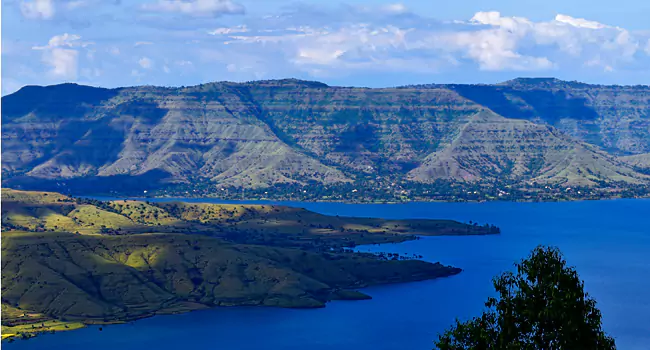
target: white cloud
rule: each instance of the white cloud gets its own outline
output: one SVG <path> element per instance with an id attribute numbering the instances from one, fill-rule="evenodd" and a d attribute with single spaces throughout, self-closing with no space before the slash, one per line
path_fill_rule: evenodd
<path id="1" fill-rule="evenodd" d="M 329 65 L 334 63 L 346 52 L 341 49 L 332 50 L 331 48 L 311 48 L 308 47 L 299 49 L 295 62 L 303 64 L 310 64 Z"/>
<path id="2" fill-rule="evenodd" d="M 628 59 L 635 55 L 635 54 L 639 48 L 639 42 L 634 38 L 632 36 L 629 31 L 623 29 L 619 29 L 619 32 L 615 39 L 610 42 L 606 42 L 604 45 L 604 49 L 612 50 L 618 53 L 621 59 Z"/>
<path id="3" fill-rule="evenodd" d="M 85 48 L 93 43 L 79 41 L 82 38 L 78 35 L 65 33 L 65 34 L 55 36 L 51 38 L 46 46 L 36 46 L 31 49 L 43 51 L 42 62 L 50 67 L 49 75 L 53 78 L 68 80 L 76 80 L 78 75 L 78 68 L 79 48 Z"/>
<path id="4" fill-rule="evenodd" d="M 72 47 L 76 45 L 78 41 L 81 37 L 77 35 L 65 33 L 65 34 L 57 36 L 52 37 L 49 42 L 48 45 L 50 47 L 57 47 L 61 46 Z"/>
<path id="5" fill-rule="evenodd" d="M 600 29 L 610 27 L 605 25 L 598 22 L 592 21 L 587 20 L 582 18 L 576 18 L 566 15 L 558 14 L 555 19 L 556 22 L 568 24 L 572 26 L 580 28 L 595 29 Z"/>
<path id="6" fill-rule="evenodd" d="M 77 78 L 78 62 L 78 51 L 70 49 L 54 48 L 44 54 L 43 59 L 44 62 L 52 67 L 50 74 L 55 78 L 59 78 L 69 80 L 74 80 Z"/>
<path id="7" fill-rule="evenodd" d="M 20 4 L 21 13 L 27 18 L 34 19 L 50 19 L 55 15 L 55 10 L 53 0 L 37 0 L 27 1 L 23 0 Z"/>
<path id="8" fill-rule="evenodd" d="M 143 5 L 144 10 L 156 12 L 179 13 L 199 17 L 211 17 L 226 14 L 240 14 L 244 13 L 244 8 L 242 5 L 235 3 L 230 0 L 158 0 L 157 2 Z"/>
<path id="9" fill-rule="evenodd" d="M 468 22 L 460 22 L 455 28 L 443 29 L 438 26 L 431 26 L 429 20 L 417 17 L 406 26 L 392 25 L 390 16 L 375 23 L 368 21 L 367 11 L 363 11 L 364 22 L 346 21 L 315 28 L 307 24 L 297 23 L 291 26 L 267 28 L 231 37 L 223 43 L 229 45 L 246 44 L 253 45 L 264 51 L 284 52 L 282 59 L 295 65 L 297 69 L 309 72 L 317 71 L 322 75 L 327 69 L 368 70 L 400 69 L 412 72 L 438 72 L 443 65 L 457 66 L 468 60 L 476 63 L 479 69 L 489 71 L 531 71 L 555 69 L 556 65 L 548 56 L 535 53 L 527 53 L 520 50 L 530 33 L 534 32 L 535 24 L 525 18 L 503 17 L 497 12 L 479 12 Z M 298 15 L 290 15 L 286 18 L 302 18 Z M 401 9 L 395 13 L 402 13 L 406 9 Z M 301 22 L 310 22 L 307 17 Z"/>
<path id="10" fill-rule="evenodd" d="M 33 49 L 36 50 L 44 50 L 51 49 L 59 47 L 86 47 L 94 43 L 89 42 L 84 42 L 78 41 L 82 38 L 78 35 L 74 34 L 64 33 L 65 34 L 54 36 L 48 41 L 48 45 L 44 46 L 34 46 Z"/>
<path id="11" fill-rule="evenodd" d="M 139 65 L 144 69 L 151 69 L 153 66 L 153 62 L 150 58 L 146 57 L 142 57 L 138 62 Z"/>
<path id="12" fill-rule="evenodd" d="M 532 22 L 526 18 L 516 17 L 502 17 L 500 13 L 496 11 L 491 11 L 489 12 L 478 12 L 470 19 L 470 23 L 477 24 L 481 24 L 502 27 L 509 30 L 516 31 L 525 31 L 532 26 Z"/>
<path id="13" fill-rule="evenodd" d="M 249 31 L 249 30 L 246 25 L 238 25 L 240 26 L 230 27 L 220 27 L 208 32 L 208 34 L 213 35 L 225 35 L 239 33 L 244 33 Z"/>
<path id="14" fill-rule="evenodd" d="M 333 9 L 304 5 L 295 7 L 288 12 L 263 18 L 242 17 L 216 25 L 213 17 L 228 8 L 225 1 L 165 1 L 149 0 L 149 10 L 195 16 L 209 16 L 178 21 L 178 16 L 163 16 L 170 22 L 203 23 L 200 27 L 175 26 L 140 32 L 135 36 L 116 32 L 114 38 L 92 46 L 78 35 L 66 34 L 53 37 L 46 44 L 32 48 L 40 51 L 31 67 L 40 65 L 39 58 L 45 63 L 49 77 L 68 80 L 78 78 L 81 82 L 106 83 L 115 86 L 131 84 L 136 78 L 145 83 L 176 85 L 216 80 L 245 80 L 288 77 L 327 79 L 334 83 L 363 84 L 370 80 L 383 79 L 384 84 L 392 84 L 391 78 L 401 82 L 448 81 L 462 75 L 462 81 L 492 81 L 526 72 L 527 76 L 556 76 L 573 79 L 609 76 L 610 82 L 620 76 L 633 77 L 635 82 L 650 78 L 650 31 L 637 31 L 579 18 L 561 15 L 542 20 L 503 15 L 498 12 L 478 12 L 463 20 L 444 22 L 412 13 L 402 4 L 368 7 L 340 6 Z M 16 55 L 30 56 L 20 49 L 3 46 L 3 57 L 19 61 Z M 57 11 L 64 11 L 64 0 L 53 0 Z M 14 80 L 29 80 L 12 72 Z M 93 74 L 99 68 L 102 75 Z"/>
<path id="15" fill-rule="evenodd" d="M 446 42 L 447 47 L 465 46 L 467 55 L 479 63 L 481 69 L 492 70 L 525 70 L 548 69 L 571 64 L 573 60 L 584 63 L 598 61 L 600 66 L 607 67 L 611 71 L 615 65 L 632 60 L 639 47 L 638 39 L 627 30 L 580 18 L 559 14 L 553 21 L 543 22 L 534 22 L 522 17 L 504 17 L 498 12 L 477 12 L 468 23 L 476 25 L 486 25 L 493 28 L 468 31 L 454 31 Z M 583 64 L 582 66 L 593 68 L 594 64 Z M 528 51 L 536 55 L 523 54 Z"/>
<path id="16" fill-rule="evenodd" d="M 543 70 L 553 68 L 553 63 L 546 57 L 539 57 L 521 54 L 517 50 L 519 42 L 517 34 L 503 30 L 483 30 L 481 31 L 476 31 L 453 33 L 441 36 L 437 39 L 444 45 L 439 46 L 440 49 L 459 53 L 467 58 L 469 58 L 478 63 L 480 69 L 490 71 L 513 70 L 521 71 L 530 70 Z"/>

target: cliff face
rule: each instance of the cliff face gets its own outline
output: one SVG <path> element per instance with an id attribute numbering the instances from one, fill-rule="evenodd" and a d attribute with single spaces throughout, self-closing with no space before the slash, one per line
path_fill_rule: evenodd
<path id="1" fill-rule="evenodd" d="M 438 178 L 471 180 L 490 179 L 515 180 L 525 178 L 542 184 L 563 183 L 568 185 L 595 186 L 598 182 L 617 181 L 629 183 L 643 183 L 649 181 L 650 177 L 636 171 L 631 164 L 626 163 L 592 145 L 576 141 L 567 135 L 552 127 L 523 120 L 508 119 L 491 112 L 484 111 L 476 114 L 473 119 L 466 123 L 452 141 L 444 147 L 426 157 L 420 166 L 408 173 L 409 178 L 416 181 L 427 182 Z"/>
<path id="2" fill-rule="evenodd" d="M 506 177 L 514 182 L 535 179 L 551 182 L 586 184 L 620 181 L 635 183 L 647 181 L 634 165 L 620 161 L 617 157 L 650 152 L 650 88 L 589 85 L 549 79 L 519 79 L 497 85 L 435 85 L 380 89 L 331 87 L 321 83 L 288 79 L 243 83 L 213 83 L 184 88 L 136 87 L 109 90 L 71 84 L 43 87 L 27 87 L 2 99 L 3 178 L 54 179 L 116 179 L 122 177 L 146 177 L 148 182 L 168 182 L 211 181 L 217 184 L 250 187 L 262 187 L 280 183 L 300 183 L 315 181 L 327 184 L 351 182 L 366 177 L 390 180 L 406 178 L 425 183 L 441 177 L 469 182 Z"/>
<path id="3" fill-rule="evenodd" d="M 60 89 L 70 90 L 70 86 L 53 86 L 34 90 L 32 97 L 19 99 L 9 96 L 2 103 L 10 106 L 3 121 L 3 170 L 8 175 L 19 173 L 38 178 L 69 178 L 85 176 L 140 175 L 156 169 L 165 173 L 174 181 L 185 181 L 190 177 L 197 176 L 240 183 L 263 184 L 312 179 L 323 181 L 347 181 L 342 173 L 296 151 L 280 140 L 265 123 L 258 119 L 255 105 L 227 86 L 218 86 L 213 91 L 202 92 L 198 89 L 183 91 L 148 87 L 113 90 L 102 99 L 90 101 L 78 101 L 73 108 L 54 99 L 20 110 L 12 106 L 17 103 L 25 104 L 27 100 L 39 101 L 41 94 Z M 52 95 L 67 95 L 71 93 L 55 91 Z"/>
<path id="4" fill-rule="evenodd" d="M 580 140 L 591 143 L 617 155 L 637 154 L 650 152 L 650 97 L 650 86 L 615 86 L 593 85 L 561 81 L 556 79 L 516 79 L 502 84 L 489 86 L 471 85 L 453 85 L 449 87 L 463 96 L 480 104 L 507 118 L 520 119 L 551 125 Z"/>

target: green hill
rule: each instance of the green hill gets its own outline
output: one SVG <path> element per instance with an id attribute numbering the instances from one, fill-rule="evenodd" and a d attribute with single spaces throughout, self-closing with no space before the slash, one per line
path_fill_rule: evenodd
<path id="1" fill-rule="evenodd" d="M 370 285 L 421 280 L 449 276 L 461 272 L 457 268 L 424 262 L 407 257 L 353 253 L 343 248 L 363 243 L 399 242 L 420 235 L 441 235 L 494 234 L 500 232 L 496 227 L 468 225 L 446 220 L 389 220 L 366 218 L 331 217 L 301 209 L 270 205 L 234 205 L 183 203 L 151 203 L 132 201 L 105 202 L 73 198 L 50 192 L 31 192 L 2 189 L 2 277 L 3 335 L 26 336 L 39 332 L 74 329 L 89 323 L 121 322 L 162 313 L 182 312 L 216 306 L 256 305 L 285 307 L 323 307 L 328 300 L 369 298 L 355 289 Z"/>
<path id="2" fill-rule="evenodd" d="M 449 220 L 389 220 L 374 218 L 332 217 L 302 209 L 275 205 L 244 205 L 171 202 L 151 203 L 130 200 L 110 201 L 101 201 L 68 197 L 52 192 L 19 191 L 10 189 L 2 189 L 2 227 L 8 229 L 36 232 L 68 232 L 87 235 L 92 234 L 123 235 L 146 233 L 177 233 L 200 234 L 225 239 L 239 243 L 303 248 L 315 250 L 328 250 L 332 248 L 350 247 L 366 243 L 397 242 L 412 239 L 417 235 L 466 235 L 495 233 L 488 227 L 468 225 Z"/>
<path id="3" fill-rule="evenodd" d="M 5 262 L 3 268 L 3 303 L 24 310 L 40 313 L 52 318 L 90 322 L 122 321 L 147 316 L 155 313 L 188 310 L 210 306 L 255 305 L 290 307 L 322 307 L 327 300 L 339 298 L 338 289 L 358 288 L 365 285 L 431 278 L 457 273 L 456 269 L 415 261 L 384 261 L 353 254 L 319 253 L 290 249 L 231 244 L 210 237 L 178 234 L 146 234 L 122 236 L 90 236 L 67 233 L 45 233 L 14 232 L 3 235 L 2 251 Z"/>

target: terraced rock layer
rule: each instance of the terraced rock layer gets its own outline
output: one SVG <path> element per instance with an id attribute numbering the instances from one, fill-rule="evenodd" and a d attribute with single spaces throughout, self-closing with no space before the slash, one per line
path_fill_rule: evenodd
<path id="1" fill-rule="evenodd" d="M 202 181 L 220 186 L 256 188 L 289 183 L 343 184 L 373 178 L 389 182 L 404 179 L 426 182 L 441 178 L 463 181 L 491 181 L 499 179 L 521 184 L 533 181 L 595 186 L 611 183 L 647 183 L 648 177 L 635 165 L 618 158 L 650 153 L 650 87 L 592 85 L 548 79 L 519 79 L 496 85 L 428 85 L 381 89 L 333 87 L 321 83 L 286 79 L 243 83 L 214 83 L 182 88 L 141 87 L 105 89 L 69 84 L 43 87 L 29 86 L 3 98 L 2 171 L 5 184 L 84 180 L 113 184 L 114 191 L 131 183 L 148 185 Z"/>

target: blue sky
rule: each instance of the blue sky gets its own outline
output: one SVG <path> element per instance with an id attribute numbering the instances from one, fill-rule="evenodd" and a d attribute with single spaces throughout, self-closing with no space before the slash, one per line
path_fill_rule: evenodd
<path id="1" fill-rule="evenodd" d="M 608 84 L 648 84 L 650 80 L 650 2 L 635 0 L 606 1 L 566 0 L 527 1 L 483 0 L 440 1 L 436 0 L 384 1 L 352 0 L 337 3 L 323 0 L 299 1 L 265 0 L 2 0 L 2 95 L 10 93 L 25 85 L 43 85 L 70 82 L 110 87 L 138 85 L 182 86 L 222 80 L 237 81 L 293 77 L 349 86 L 391 86 L 418 83 L 492 83 L 522 76 L 539 76 Z"/>

